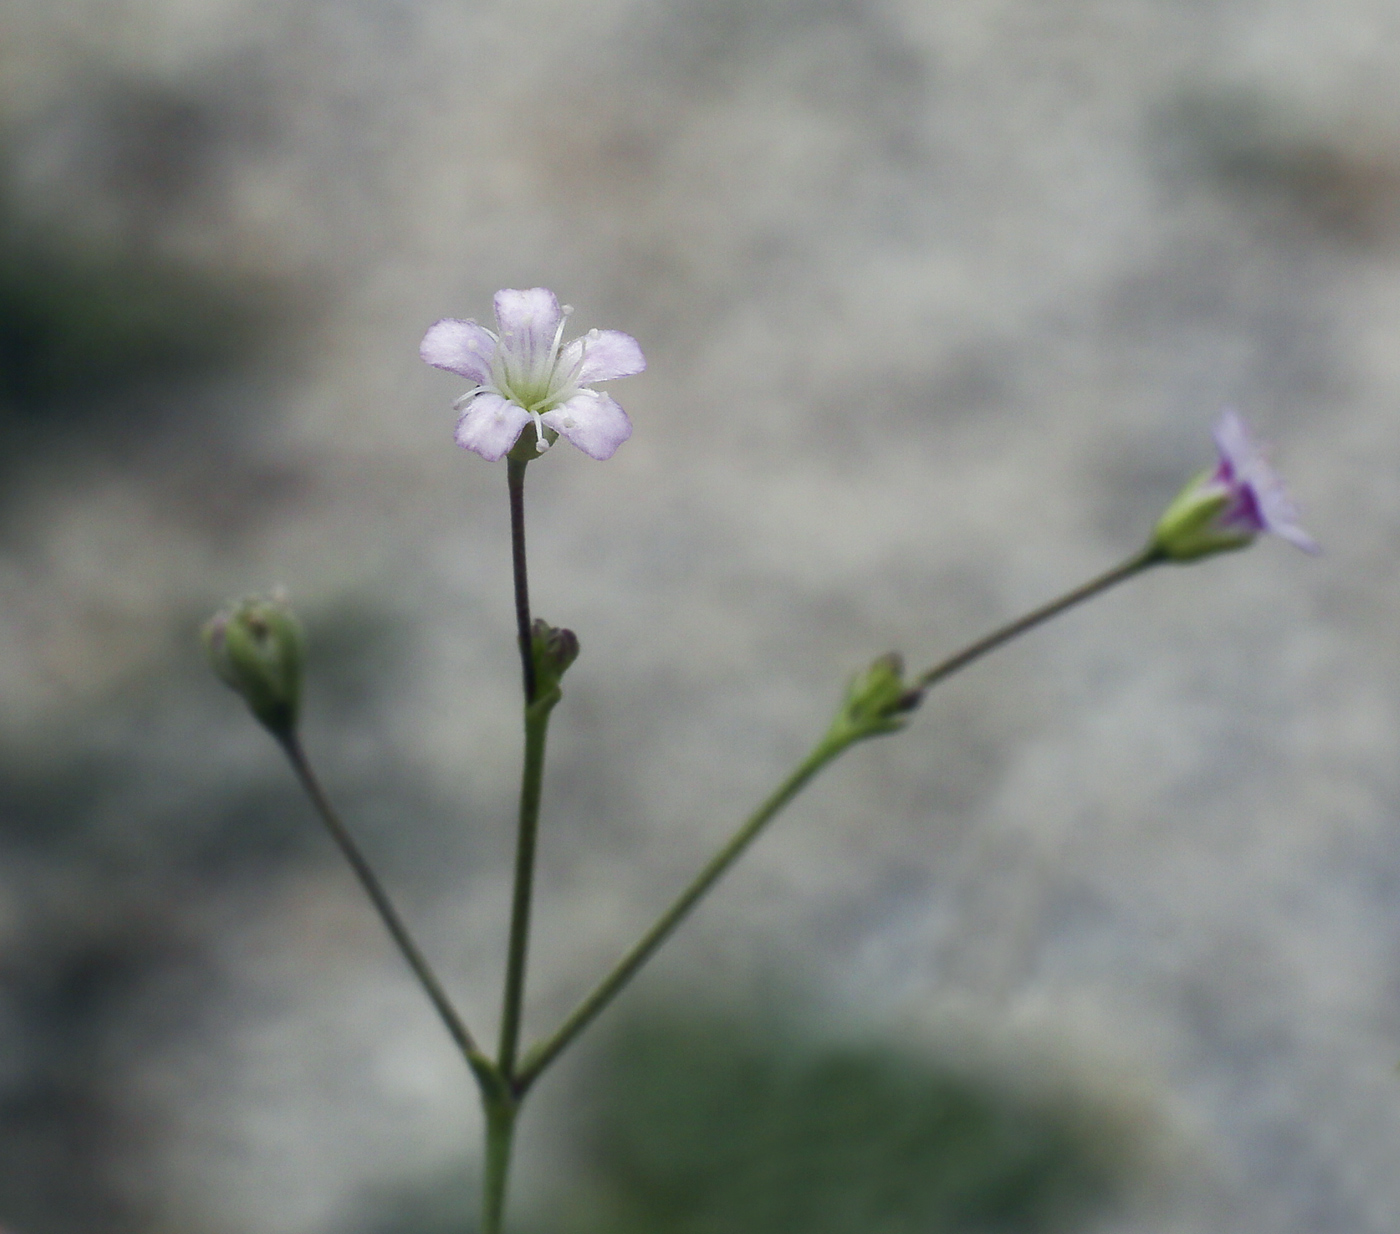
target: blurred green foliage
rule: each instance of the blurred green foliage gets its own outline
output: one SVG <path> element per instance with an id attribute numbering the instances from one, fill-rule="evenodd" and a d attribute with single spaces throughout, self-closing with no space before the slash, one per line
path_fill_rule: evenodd
<path id="1" fill-rule="evenodd" d="M 694 1014 L 673 1008 L 631 1020 L 610 1038 L 578 1082 L 576 1141 L 581 1180 L 551 1202 L 540 1225 L 513 1227 L 557 1234 L 1040 1234 L 1081 1228 L 1114 1207 L 1133 1172 L 1137 1135 L 1123 1117 L 1073 1093 L 1033 1091 L 991 1072 L 980 1072 L 881 1044 L 816 1042 L 759 1015 Z M 469 1201 L 460 1186 L 447 1184 L 440 1194 L 403 1197 L 391 1216 L 370 1227 L 378 1234 L 443 1234 L 463 1227 Z"/>
<path id="2" fill-rule="evenodd" d="M 586 1151 L 598 1189 L 595 1211 L 567 1228 L 580 1234 L 908 1234 L 933 1231 L 1048 1231 L 1067 1229 L 1112 1200 L 1126 1167 L 1118 1121 L 1070 1099 L 1025 1094 L 1004 1081 L 875 1044 L 811 1044 L 761 1021 L 675 1015 L 633 1023 L 614 1039 L 605 1057 L 601 1108 Z"/>
<path id="3" fill-rule="evenodd" d="M 27 231 L 0 213 L 0 417 L 41 417 L 65 408 L 84 413 L 139 384 L 210 370 L 244 356 L 257 340 L 253 295 L 232 283 L 148 254 L 105 249 Z"/>

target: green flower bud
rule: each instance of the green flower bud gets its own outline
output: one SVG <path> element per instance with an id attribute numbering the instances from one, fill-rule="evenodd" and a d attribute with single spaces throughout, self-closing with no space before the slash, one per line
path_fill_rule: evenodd
<path id="1" fill-rule="evenodd" d="M 285 594 L 279 590 L 266 597 L 247 597 L 216 614 L 201 630 L 202 642 L 212 667 L 222 680 L 243 697 L 255 717 L 276 736 L 289 736 L 296 727 L 299 711 L 304 639 L 300 624 L 287 604 Z"/>
<path id="2" fill-rule="evenodd" d="M 531 627 L 531 647 L 535 676 L 535 697 L 537 702 L 547 701 L 550 707 L 561 697 L 560 683 L 564 674 L 578 656 L 580 648 L 577 636 L 570 629 L 554 627 L 542 619 L 536 618 Z"/>
<path id="3" fill-rule="evenodd" d="M 905 684 L 902 657 L 897 653 L 891 652 L 877 658 L 867 669 L 852 680 L 828 735 L 828 739 L 845 744 L 872 736 L 897 731 L 905 725 L 907 715 L 922 703 L 923 691 Z"/>

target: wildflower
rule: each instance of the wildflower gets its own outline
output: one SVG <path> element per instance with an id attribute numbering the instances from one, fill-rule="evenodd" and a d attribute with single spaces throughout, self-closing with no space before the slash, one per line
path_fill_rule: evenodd
<path id="1" fill-rule="evenodd" d="M 494 305 L 499 333 L 494 333 L 472 320 L 443 319 L 429 328 L 420 347 L 420 356 L 429 364 L 467 378 L 477 385 L 453 405 L 461 412 L 456 432 L 457 443 L 494 462 L 517 447 L 526 458 L 540 454 L 561 435 L 591 457 L 605 461 L 631 435 L 631 423 L 622 408 L 607 394 L 590 388 L 588 384 L 638 374 L 646 367 L 638 342 L 624 332 L 594 330 L 561 346 L 564 324 L 572 308 L 560 306 L 554 294 L 541 287 L 527 290 L 504 289 L 495 294 Z M 532 425 L 533 431 L 522 440 L 522 433 Z"/>
<path id="2" fill-rule="evenodd" d="M 1171 503 L 1154 530 L 1153 545 L 1163 557 L 1177 561 L 1187 561 L 1218 552 L 1246 547 L 1261 531 L 1276 534 L 1304 551 L 1315 554 L 1321 550 L 1299 524 L 1297 510 L 1285 492 L 1281 480 L 1249 436 L 1243 420 L 1233 409 L 1226 410 L 1215 424 L 1214 435 L 1219 457 L 1216 467 L 1194 478 Z"/>

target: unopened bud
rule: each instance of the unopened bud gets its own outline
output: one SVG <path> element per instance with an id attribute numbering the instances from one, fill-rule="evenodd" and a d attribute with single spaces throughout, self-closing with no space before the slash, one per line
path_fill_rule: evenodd
<path id="1" fill-rule="evenodd" d="M 267 597 L 247 597 L 218 613 L 202 629 L 202 640 L 211 665 L 222 680 L 243 697 L 255 717 L 276 736 L 290 735 L 298 721 L 304 641 L 300 624 L 280 590 Z"/>
<path id="2" fill-rule="evenodd" d="M 904 726 L 906 715 L 922 703 L 923 691 L 905 684 L 902 657 L 893 651 L 877 658 L 867 669 L 852 680 L 829 734 L 832 739 L 847 742 L 898 730 Z"/>
<path id="3" fill-rule="evenodd" d="M 577 657 L 580 649 L 577 637 L 572 630 L 552 626 L 542 619 L 536 618 L 531 626 L 531 647 L 535 676 L 535 697 L 537 701 L 551 699 L 551 706 L 558 701 L 561 678 Z"/>

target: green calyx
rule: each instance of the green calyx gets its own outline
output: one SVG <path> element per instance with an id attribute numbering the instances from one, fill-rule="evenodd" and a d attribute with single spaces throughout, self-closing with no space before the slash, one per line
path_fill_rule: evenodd
<path id="1" fill-rule="evenodd" d="M 906 724 L 908 714 L 919 707 L 924 692 L 905 683 L 902 657 L 893 651 L 877 658 L 867 669 L 852 680 L 826 738 L 833 745 L 847 745 L 866 738 L 900 730 Z"/>
<path id="2" fill-rule="evenodd" d="M 202 629 L 201 638 L 210 663 L 219 677 L 243 698 L 256 718 L 277 737 L 289 736 L 295 729 L 299 715 L 304 639 L 300 624 L 280 593 L 264 597 L 247 597 L 215 615 Z"/>
<path id="3" fill-rule="evenodd" d="M 536 425 L 533 421 L 525 426 L 515 444 L 506 456 L 510 459 L 524 464 L 537 459 L 543 452 L 542 445 L 545 450 L 558 439 L 559 433 L 545 425 L 542 444 Z"/>
<path id="4" fill-rule="evenodd" d="M 564 674 L 578 656 L 580 648 L 577 636 L 570 629 L 554 627 L 542 619 L 536 618 L 531 626 L 531 649 L 535 678 L 535 701 L 531 706 L 552 708 L 562 696 L 560 684 Z"/>
<path id="5" fill-rule="evenodd" d="M 1256 536 L 1250 530 L 1221 523 L 1221 519 L 1231 501 L 1231 496 L 1223 487 L 1211 481 L 1211 473 L 1206 470 L 1189 482 L 1169 505 L 1154 529 L 1151 545 L 1160 556 L 1176 562 L 1189 562 L 1212 554 L 1240 549 L 1249 545 Z"/>

